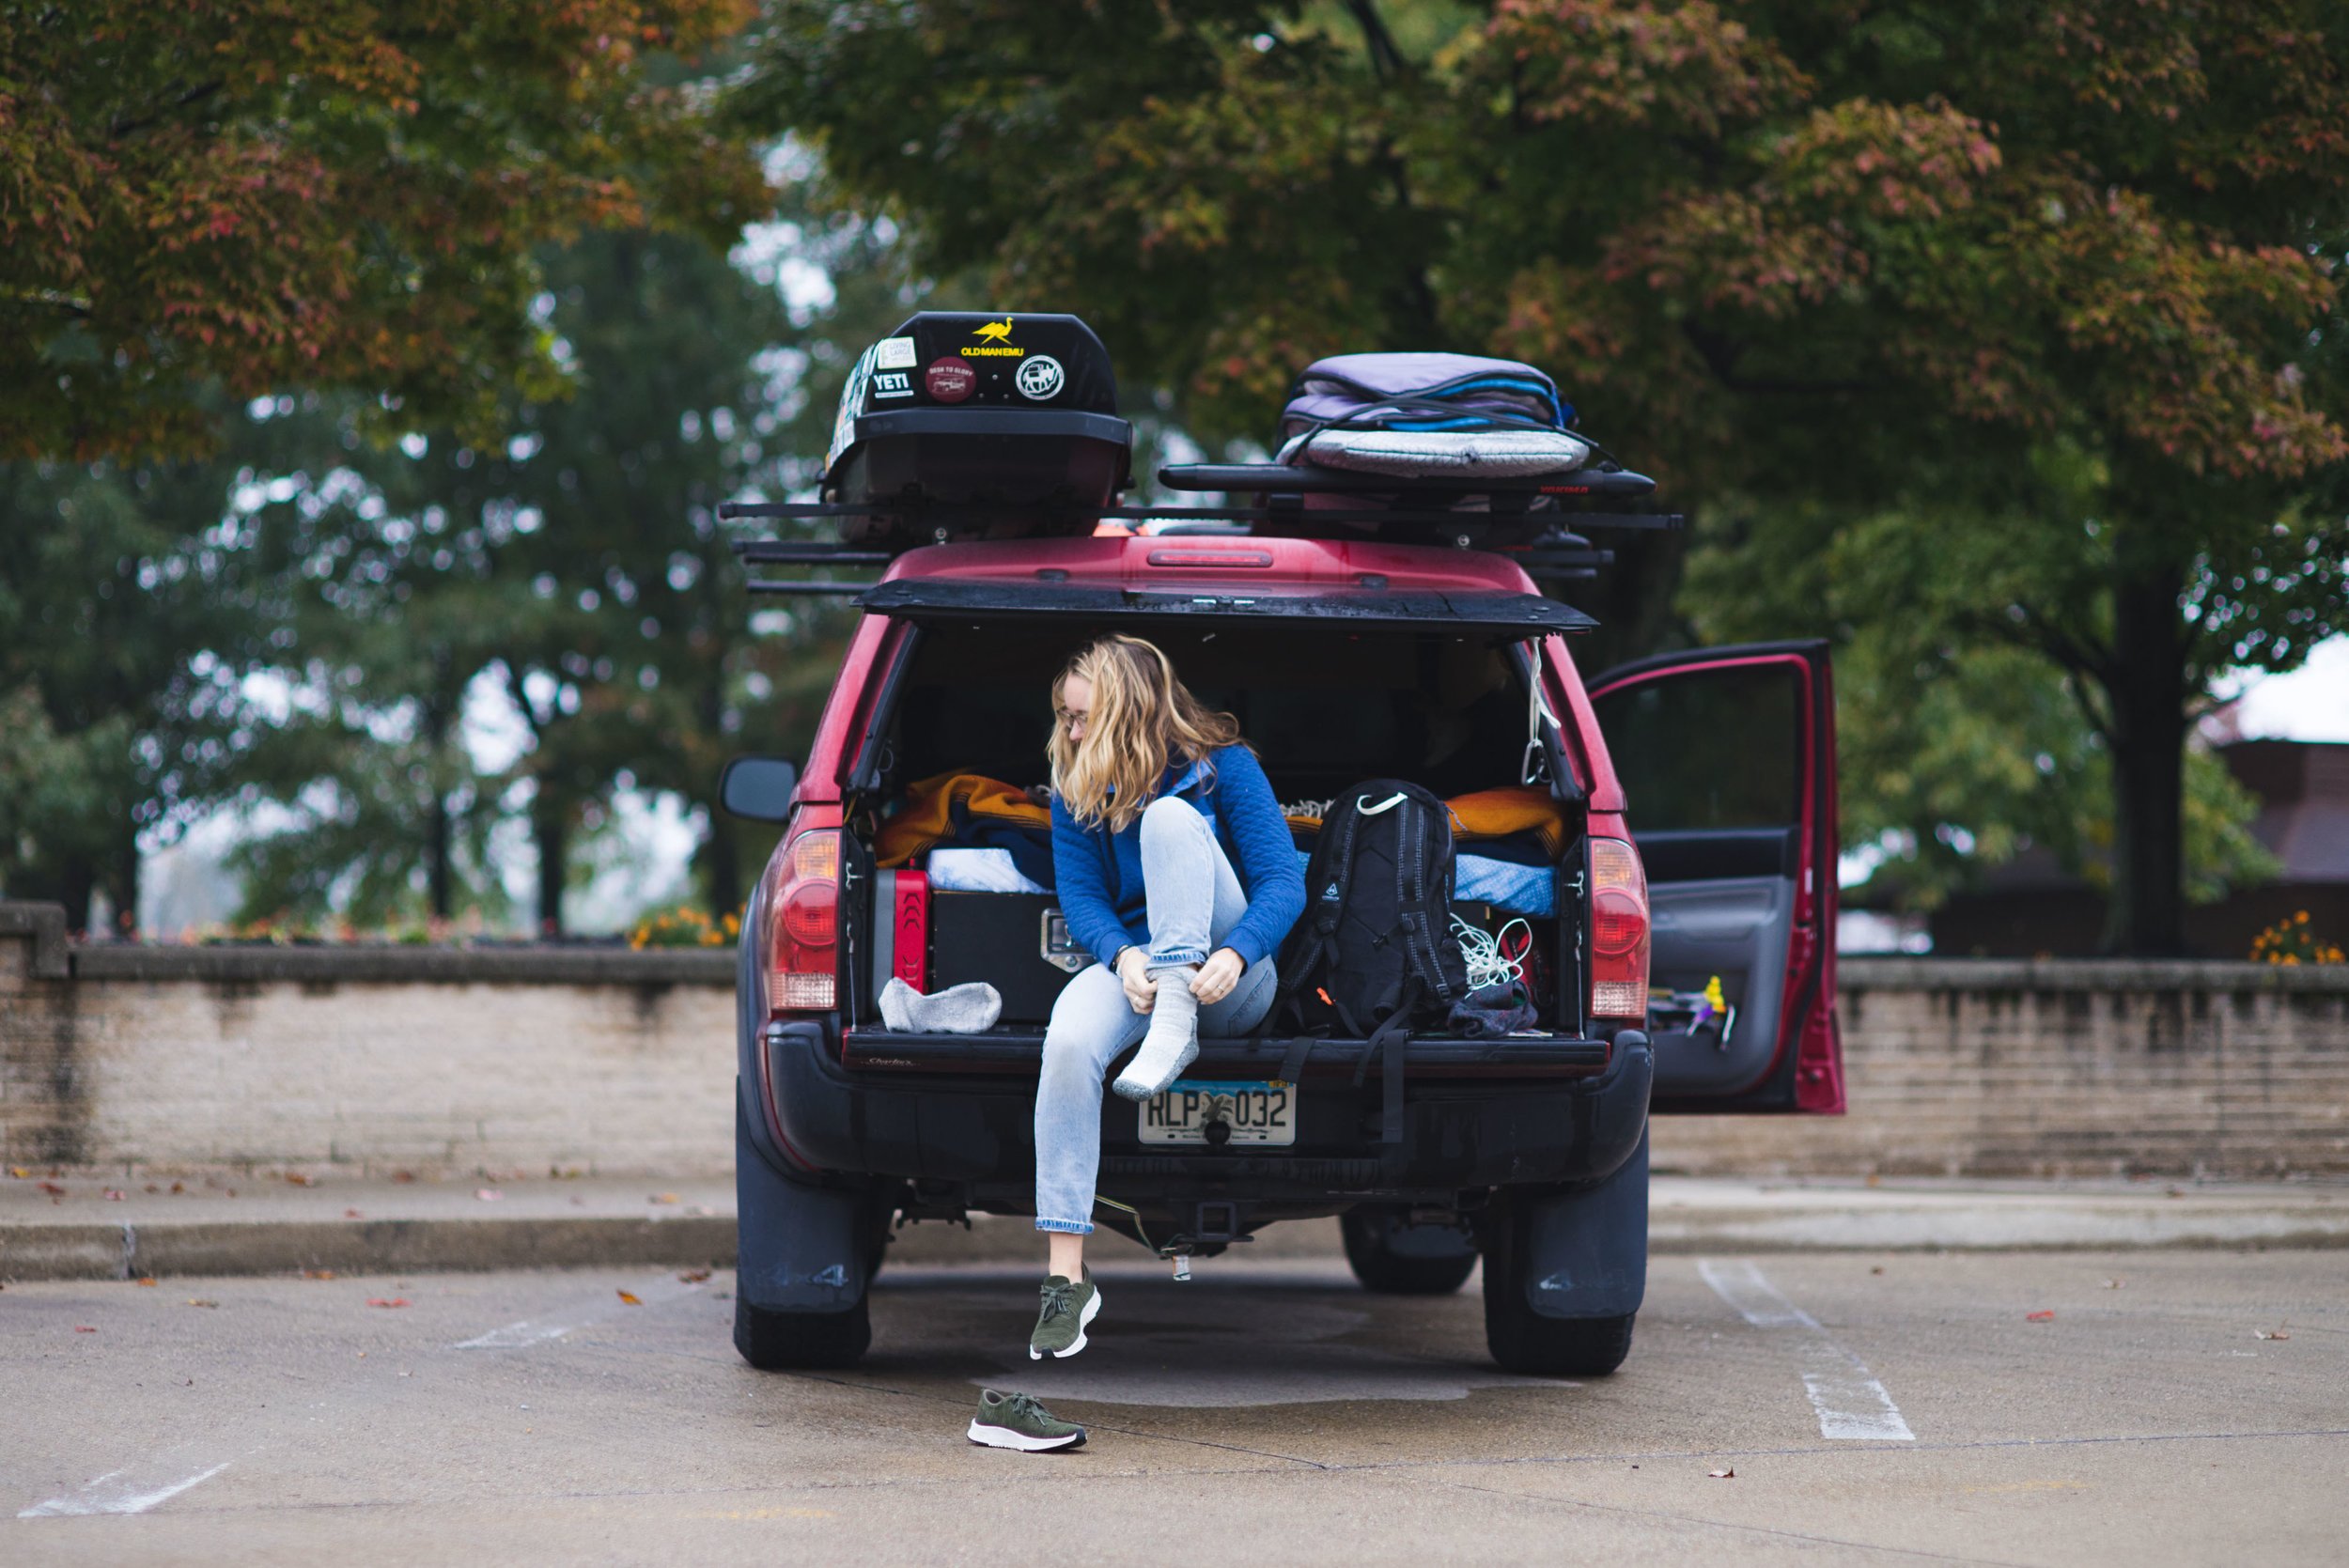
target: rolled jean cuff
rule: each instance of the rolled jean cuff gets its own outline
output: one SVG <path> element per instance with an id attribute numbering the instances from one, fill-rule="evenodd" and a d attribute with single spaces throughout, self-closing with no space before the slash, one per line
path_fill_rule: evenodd
<path id="1" fill-rule="evenodd" d="M 1146 955 L 1145 970 L 1152 973 L 1167 969 L 1203 966 L 1207 956 L 1206 951 L 1199 948 L 1179 948 L 1163 950 L 1153 949 Z"/>
<path id="2" fill-rule="evenodd" d="M 1096 1228 L 1092 1222 L 1053 1219 L 1039 1218 L 1035 1221 L 1035 1229 L 1042 1232 L 1077 1234 L 1090 1234 Z"/>

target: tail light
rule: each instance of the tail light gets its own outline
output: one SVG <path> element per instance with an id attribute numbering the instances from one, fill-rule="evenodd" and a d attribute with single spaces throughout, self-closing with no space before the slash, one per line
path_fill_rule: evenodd
<path id="1" fill-rule="evenodd" d="M 838 886 L 841 850 L 839 831 L 815 828 L 797 834 L 770 866 L 770 886 L 766 903 L 769 1004 L 771 1012 L 827 1011 L 836 1004 Z"/>
<path id="2" fill-rule="evenodd" d="M 1600 1017 L 1644 1020 L 1648 1008 L 1650 945 L 1650 910 L 1643 869 L 1634 846 L 1621 839 L 1593 838 L 1588 845 L 1591 877 L 1591 1014 Z"/>

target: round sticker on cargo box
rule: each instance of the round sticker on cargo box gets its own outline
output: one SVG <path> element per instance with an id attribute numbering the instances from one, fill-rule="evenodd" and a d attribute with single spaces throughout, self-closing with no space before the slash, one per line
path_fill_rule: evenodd
<path id="1" fill-rule="evenodd" d="M 1057 359 L 1049 355 L 1035 354 L 1023 359 L 1016 374 L 1016 383 L 1022 396 L 1032 400 L 1046 400 L 1057 395 L 1065 383 L 1064 368 Z"/>
<path id="2" fill-rule="evenodd" d="M 968 398 L 975 389 L 976 372 L 959 360 L 941 358 L 931 363 L 926 369 L 925 386 L 933 398 L 941 402 L 957 403 Z"/>

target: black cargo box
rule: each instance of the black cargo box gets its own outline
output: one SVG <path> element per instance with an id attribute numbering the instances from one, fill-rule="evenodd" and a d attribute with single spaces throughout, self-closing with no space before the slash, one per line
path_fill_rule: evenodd
<path id="1" fill-rule="evenodd" d="M 1088 326 L 1072 315 L 919 313 L 861 356 L 844 391 L 822 484 L 828 503 L 878 502 L 874 512 L 842 519 L 843 540 L 894 549 L 949 539 L 1089 534 L 1128 479 L 1132 443 L 1131 425 L 1118 415 L 1114 379 L 1107 351 Z"/>

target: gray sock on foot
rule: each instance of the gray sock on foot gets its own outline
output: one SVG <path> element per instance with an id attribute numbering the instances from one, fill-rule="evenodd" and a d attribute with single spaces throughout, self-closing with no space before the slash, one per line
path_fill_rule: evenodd
<path id="1" fill-rule="evenodd" d="M 994 986 L 984 983 L 966 983 L 931 995 L 921 994 L 900 978 L 892 977 L 880 992 L 879 1002 L 884 1021 L 893 1032 L 977 1033 L 993 1026 L 1001 1014 L 1002 1001 Z"/>
<path id="2" fill-rule="evenodd" d="M 1197 1026 L 1200 1003 L 1189 986 L 1195 971 L 1185 967 L 1150 971 L 1158 986 L 1148 1031 L 1136 1055 L 1112 1086 L 1122 1096 L 1138 1101 L 1149 1099 L 1171 1084 L 1198 1057 Z"/>

